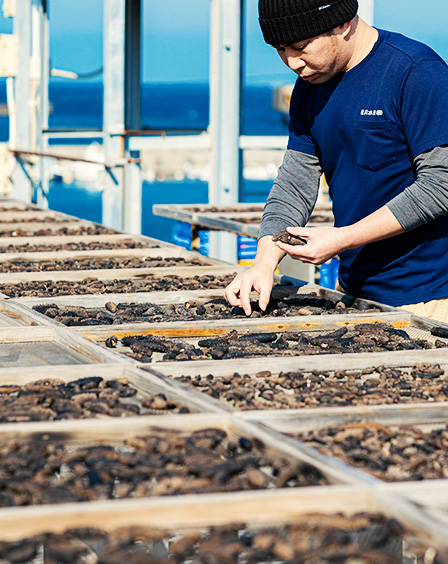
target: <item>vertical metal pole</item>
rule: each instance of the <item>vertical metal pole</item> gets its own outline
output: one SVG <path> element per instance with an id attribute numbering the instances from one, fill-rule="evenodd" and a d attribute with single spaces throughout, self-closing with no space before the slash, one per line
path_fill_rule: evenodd
<path id="1" fill-rule="evenodd" d="M 242 56 L 242 40 L 243 0 L 211 0 L 211 56 L 210 79 L 210 129 L 212 144 L 212 171 L 209 190 L 209 203 L 222 204 L 230 204 L 238 202 L 242 175 L 242 155 L 239 147 L 240 123 Z M 236 236 L 228 233 L 215 233 L 211 238 L 211 255 L 228 262 L 237 263 L 237 255 Z"/>
<path id="2" fill-rule="evenodd" d="M 125 130 L 141 130 L 141 4 L 141 0 L 126 0 L 125 61 Z M 141 234 L 142 200 L 142 178 L 140 164 L 126 162 L 124 166 L 125 175 L 124 182 L 124 231 L 131 233 Z M 129 151 L 129 137 L 125 137 L 125 157 L 127 162 L 130 158 L 139 158 L 140 151 Z"/>
<path id="3" fill-rule="evenodd" d="M 137 130 L 141 129 L 141 23 L 142 19 L 141 14 L 142 7 L 141 0 L 126 0 L 125 69 L 125 125 L 126 129 Z"/>
<path id="4" fill-rule="evenodd" d="M 16 0 L 16 14 L 13 25 L 13 31 L 18 36 L 19 62 L 18 74 L 14 81 L 14 100 L 16 123 L 12 126 L 11 131 L 15 132 L 15 137 L 10 138 L 10 148 L 29 151 L 31 147 L 29 102 L 30 94 L 30 65 L 31 43 L 31 0 Z M 17 162 L 13 175 L 13 186 L 12 197 L 25 202 L 30 202 L 32 195 L 32 185 L 21 166 Z"/>
<path id="5" fill-rule="evenodd" d="M 368 25 L 373 25 L 374 21 L 374 0 L 359 0 L 359 7 L 358 14 Z"/>
<path id="6" fill-rule="evenodd" d="M 39 67 L 38 101 L 37 112 L 37 135 L 36 144 L 38 152 L 44 153 L 48 152 L 48 141 L 42 130 L 48 128 L 49 110 L 49 21 L 48 0 L 38 0 L 39 28 L 39 50 L 40 54 Z M 42 157 L 39 160 L 39 177 L 38 188 L 36 196 L 36 203 L 42 207 L 48 207 L 49 176 L 48 163 L 48 158 Z"/>
<path id="7" fill-rule="evenodd" d="M 125 46 L 126 0 L 105 0 L 104 5 L 104 68 L 103 79 L 104 83 L 103 116 L 104 147 L 105 161 L 108 166 L 105 176 L 105 182 L 103 194 L 103 223 L 107 226 L 120 230 L 124 227 L 123 209 L 124 205 L 124 178 L 123 169 L 114 166 L 117 160 L 124 158 L 124 144 L 122 135 L 124 131 L 125 107 Z"/>
<path id="8" fill-rule="evenodd" d="M 30 100 L 29 98 L 30 114 L 31 145 L 32 151 L 37 151 L 38 125 L 38 105 L 41 64 L 40 60 L 41 54 L 40 27 L 39 0 L 33 0 L 31 11 L 31 47 L 30 70 Z"/>

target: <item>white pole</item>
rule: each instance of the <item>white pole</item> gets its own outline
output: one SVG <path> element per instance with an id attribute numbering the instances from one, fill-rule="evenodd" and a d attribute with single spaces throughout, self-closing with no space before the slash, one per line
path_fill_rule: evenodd
<path id="1" fill-rule="evenodd" d="M 37 81 L 36 136 L 36 146 L 38 151 L 42 153 L 48 153 L 48 140 L 43 134 L 43 130 L 48 129 L 49 111 L 49 75 L 50 71 L 49 66 L 49 23 L 48 0 L 40 0 L 36 1 L 38 23 L 39 29 L 37 49 L 35 64 L 39 64 L 39 68 L 36 69 Z M 40 157 L 39 162 L 39 180 L 35 203 L 44 208 L 48 208 L 49 176 L 49 159 L 45 157 Z"/>
<path id="2" fill-rule="evenodd" d="M 240 123 L 241 71 L 241 46 L 242 0 L 212 0 L 211 9 L 211 46 L 210 69 L 210 131 L 212 143 L 212 171 L 209 190 L 209 202 L 216 204 L 234 204 L 238 202 L 241 176 L 241 152 L 239 147 Z M 231 263 L 237 262 L 236 236 L 228 233 L 218 232 L 210 235 L 210 255 Z"/>
<path id="3" fill-rule="evenodd" d="M 30 67 L 31 45 L 31 0 L 17 0 L 13 27 L 14 33 L 18 38 L 19 58 L 19 69 L 18 74 L 14 79 L 14 94 L 13 103 L 16 109 L 16 118 L 13 125 L 12 138 L 9 143 L 10 148 L 25 151 L 31 150 L 30 120 Z M 24 168 L 17 162 L 13 175 L 13 198 L 30 203 L 32 195 L 32 186 Z M 12 145 L 13 141 L 17 143 L 16 147 Z"/>
<path id="4" fill-rule="evenodd" d="M 103 194 L 103 212 L 102 223 L 106 226 L 123 231 L 124 223 L 124 180 L 123 167 L 114 166 L 117 161 L 124 158 L 123 138 L 119 135 L 124 132 L 125 100 L 125 28 L 126 0 L 106 0 L 104 4 L 104 28 L 103 51 L 104 70 L 103 77 L 104 86 L 103 117 L 104 146 L 105 162 L 110 165 L 105 174 L 105 184 Z"/>

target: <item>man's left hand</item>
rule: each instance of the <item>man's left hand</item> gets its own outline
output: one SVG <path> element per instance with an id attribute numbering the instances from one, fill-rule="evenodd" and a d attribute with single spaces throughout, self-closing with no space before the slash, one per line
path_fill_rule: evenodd
<path id="1" fill-rule="evenodd" d="M 320 227 L 312 228 L 298 227 L 294 228 L 288 227 L 287 231 L 293 235 L 302 237 L 307 239 L 306 245 L 290 245 L 279 242 L 275 242 L 276 245 L 294 259 L 307 263 L 318 265 L 322 264 L 333 257 L 346 248 L 344 238 L 343 229 L 332 227 Z"/>
<path id="2" fill-rule="evenodd" d="M 389 208 L 386 205 L 352 225 L 340 227 L 318 227 L 314 228 L 298 227 L 288 227 L 287 231 L 293 235 L 302 237 L 307 239 L 307 244 L 296 246 L 275 242 L 275 245 L 294 259 L 313 264 L 320 265 L 345 250 L 357 248 L 363 245 L 388 238 L 403 233 L 404 229 Z"/>

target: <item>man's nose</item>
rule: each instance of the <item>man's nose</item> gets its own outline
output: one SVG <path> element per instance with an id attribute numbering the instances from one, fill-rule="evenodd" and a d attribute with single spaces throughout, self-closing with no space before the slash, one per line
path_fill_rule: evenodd
<path id="1" fill-rule="evenodd" d="M 293 54 L 290 52 L 286 52 L 287 66 L 292 69 L 290 70 L 297 71 L 302 70 L 306 65 L 306 64 L 301 57 L 297 55 L 297 53 Z"/>

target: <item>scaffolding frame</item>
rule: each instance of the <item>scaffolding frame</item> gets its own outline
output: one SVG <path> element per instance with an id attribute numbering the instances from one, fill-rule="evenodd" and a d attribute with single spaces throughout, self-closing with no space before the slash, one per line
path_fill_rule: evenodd
<path id="1" fill-rule="evenodd" d="M 141 25 L 143 4 L 142 0 L 104 0 L 103 18 L 104 34 L 103 52 L 104 66 L 103 129 L 99 132 L 66 131 L 65 138 L 102 137 L 104 150 L 103 222 L 106 226 L 132 233 L 141 233 L 142 195 L 142 179 L 140 163 L 140 152 L 154 147 L 170 149 L 184 147 L 189 149 L 204 148 L 210 150 L 212 171 L 209 186 L 209 202 L 215 204 L 230 204 L 239 202 L 242 183 L 242 152 L 244 148 L 285 149 L 286 137 L 250 137 L 241 135 L 241 119 L 243 40 L 243 19 L 245 0 L 211 0 L 210 81 L 210 125 L 208 131 L 200 134 L 177 135 L 155 138 L 148 136 L 155 132 L 141 131 Z M 18 71 L 9 90 L 13 92 L 13 98 L 9 102 L 11 115 L 15 116 L 11 125 L 10 148 L 17 162 L 13 174 L 13 197 L 21 201 L 38 203 L 42 207 L 48 207 L 49 159 L 55 156 L 48 152 L 48 139 L 61 133 L 48 128 L 49 105 L 48 90 L 50 72 L 49 65 L 49 39 L 50 33 L 49 0 L 17 0 L 13 32 L 18 37 L 19 51 Z M 237 260 L 236 235 L 220 233 L 211 238 L 211 255 L 234 264 Z M 374 0 L 360 0 L 360 15 L 370 24 L 373 20 Z"/>

